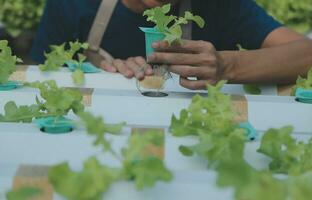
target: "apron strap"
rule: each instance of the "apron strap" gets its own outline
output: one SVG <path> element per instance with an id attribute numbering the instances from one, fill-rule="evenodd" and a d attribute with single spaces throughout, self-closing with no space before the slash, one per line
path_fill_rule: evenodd
<path id="1" fill-rule="evenodd" d="M 89 35 L 88 40 L 89 45 L 91 50 L 97 51 L 99 50 L 102 39 L 110 21 L 112 15 L 118 2 L 118 0 L 102 0 L 102 2 L 99 8 Z"/>
<path id="2" fill-rule="evenodd" d="M 99 66 L 104 59 L 108 62 L 112 62 L 114 58 L 106 51 L 100 48 L 101 42 L 110 21 L 112 15 L 118 2 L 118 0 L 102 0 L 102 1 L 99 8 L 88 37 L 89 49 L 85 51 L 85 53 L 88 58 L 94 65 Z"/>

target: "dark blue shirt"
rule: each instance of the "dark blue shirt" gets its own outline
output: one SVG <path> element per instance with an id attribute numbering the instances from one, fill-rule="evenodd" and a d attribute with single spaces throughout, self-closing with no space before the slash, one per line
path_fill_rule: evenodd
<path id="1" fill-rule="evenodd" d="M 206 22 L 205 28 L 201 29 L 194 25 L 193 28 L 193 39 L 209 41 L 215 46 L 217 50 L 236 50 L 238 44 L 247 49 L 259 49 L 268 34 L 281 25 L 270 16 L 252 0 L 192 0 L 192 12 L 203 17 Z M 40 63 L 44 62 L 44 52 L 49 50 L 49 45 L 58 44 L 71 41 L 78 40 L 82 42 L 86 41 L 94 19 L 100 4 L 101 0 L 47 0 L 45 11 L 32 49 L 32 56 L 34 60 Z M 137 28 L 141 26 L 154 26 L 147 22 L 143 16 L 132 12 L 119 1 L 108 26 L 108 29 L 103 38 L 101 47 L 111 53 L 114 57 L 123 59 L 134 56 L 145 56 L 144 34 Z"/>

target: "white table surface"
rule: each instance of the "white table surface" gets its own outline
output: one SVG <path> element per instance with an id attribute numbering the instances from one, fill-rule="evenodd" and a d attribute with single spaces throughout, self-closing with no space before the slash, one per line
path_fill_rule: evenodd
<path id="1" fill-rule="evenodd" d="M 92 96 L 92 105 L 86 109 L 96 115 L 103 116 L 106 121 L 110 123 L 117 123 L 124 121 L 131 125 L 142 125 L 166 127 L 170 125 L 172 114 L 178 116 L 181 110 L 188 107 L 190 105 L 192 98 L 195 94 L 187 92 L 171 92 L 169 96 L 164 98 L 153 98 L 143 96 L 136 91 L 126 90 L 117 90 L 95 89 Z M 307 133 L 312 133 L 312 124 L 310 120 L 312 117 L 312 105 L 296 102 L 295 97 L 285 96 L 279 96 L 263 95 L 259 96 L 251 95 L 245 95 L 247 101 L 249 122 L 259 131 L 264 131 L 272 127 L 276 128 L 288 125 L 294 126 L 296 132 Z M 39 94 L 38 90 L 23 88 L 12 91 L 4 91 L 0 92 L 0 113 L 2 113 L 5 103 L 9 101 L 14 101 L 19 105 L 30 105 L 35 103 L 35 97 Z"/>
<path id="2" fill-rule="evenodd" d="M 5 123 L 0 125 L 0 199 L 3 198 L 6 191 L 11 188 L 14 175 L 19 165 L 26 164 L 53 165 L 61 162 L 68 161 L 73 168 L 77 170 L 81 169 L 83 161 L 90 156 L 95 155 L 104 163 L 108 163 L 112 166 L 119 166 L 118 162 L 114 161 L 112 157 L 107 155 L 102 155 L 101 150 L 92 146 L 93 138 L 86 135 L 84 130 L 78 130 L 69 134 L 53 135 L 42 133 L 32 124 L 15 124 Z M 228 200 L 232 199 L 233 192 L 231 189 L 221 190 L 215 186 L 216 176 L 215 172 L 207 169 L 205 160 L 195 156 L 190 158 L 182 156 L 178 150 L 179 144 L 190 145 L 197 141 L 192 138 L 176 138 L 167 133 L 165 134 L 165 162 L 167 167 L 172 170 L 175 178 L 171 183 L 164 183 L 160 182 L 153 188 L 144 190 L 140 192 L 136 191 L 132 183 L 124 182 L 114 184 L 106 195 L 106 199 L 169 199 L 221 199 Z M 247 142 L 245 153 L 245 159 L 256 168 L 261 169 L 265 168 L 270 160 L 267 157 L 255 151 L 259 146 L 259 141 Z M 110 136 L 113 142 L 113 147 L 119 149 L 125 145 L 131 129 L 126 127 L 121 136 Z M 294 134 L 295 138 L 306 141 L 311 137 L 309 135 L 299 134 Z M 54 199 L 60 199 L 56 195 Z"/>
<path id="3" fill-rule="evenodd" d="M 32 124 L 12 124 L 0 123 L 0 199 L 4 199 L 4 194 L 12 185 L 12 180 L 20 164 L 41 165 L 51 165 L 66 161 L 75 169 L 81 169 L 83 161 L 89 157 L 95 155 L 103 162 L 113 166 L 119 165 L 110 155 L 102 155 L 100 149 L 92 146 L 93 139 L 86 135 L 84 130 L 79 130 L 63 135 L 51 135 L 42 133 Z M 175 92 L 166 99 L 153 99 L 141 96 L 136 90 L 135 81 L 125 79 L 119 75 L 104 73 L 86 76 L 87 88 L 99 88 L 94 92 L 102 98 L 93 98 L 93 107 L 86 108 L 98 115 L 103 115 L 106 120 L 111 123 L 126 121 L 130 124 L 168 127 L 172 113 L 178 114 L 181 108 L 186 108 L 189 104 L 194 91 L 189 91 L 179 86 L 177 77 L 169 81 L 166 87 L 167 91 Z M 230 189 L 220 189 L 215 186 L 216 173 L 206 168 L 207 164 L 204 160 L 196 156 L 190 158 L 182 156 L 178 150 L 180 144 L 190 145 L 197 141 L 192 138 L 174 138 L 167 133 L 165 143 L 165 162 L 167 166 L 173 172 L 175 179 L 170 183 L 157 183 L 156 187 L 139 192 L 135 190 L 133 184 L 128 182 L 121 182 L 113 185 L 105 196 L 106 199 L 114 200 L 127 199 L 151 200 L 156 199 L 186 199 L 210 199 L 231 200 L 234 192 Z M 40 73 L 33 65 L 27 73 L 27 78 L 32 81 L 41 80 L 57 79 L 61 86 L 73 86 L 70 74 L 66 69 L 53 73 Z M 21 89 L 14 92 L 0 92 L 0 104 L 13 99 L 20 105 L 34 104 L 35 91 L 28 89 Z M 261 169 L 267 166 L 269 159 L 263 155 L 257 153 L 256 150 L 259 146 L 259 141 L 247 143 L 245 153 L 245 159 L 256 168 Z M 123 136 L 111 136 L 114 148 L 119 149 L 125 145 L 131 128 L 125 128 Z M 222 91 L 233 94 L 244 94 L 241 85 L 227 85 Z M 276 87 L 265 87 L 263 92 L 268 95 L 276 95 Z M 265 95 L 261 101 L 256 101 L 252 95 L 250 101 L 266 104 L 273 99 Z M 256 112 L 261 112 L 255 108 L 253 119 L 262 125 L 267 125 L 267 119 L 260 120 L 256 118 Z M 294 135 L 303 140 L 308 140 L 309 135 L 298 134 Z M 293 100 L 286 97 L 284 103 Z M 282 121 L 276 125 L 281 125 L 288 121 Z M 283 106 L 277 109 L 284 111 Z M 297 108 L 293 107 L 288 113 Z M 61 199 L 57 195 L 54 199 Z M 279 103 L 274 104 L 277 108 Z M 1 113 L 4 108 L 0 108 Z M 101 94 L 104 88 L 105 92 Z"/>
<path id="4" fill-rule="evenodd" d="M 102 89 L 111 90 L 124 90 L 137 91 L 136 83 L 136 79 L 127 79 L 121 75 L 116 73 L 112 73 L 101 71 L 101 73 L 89 74 L 85 74 L 85 84 L 79 87 L 90 88 Z M 71 76 L 72 72 L 70 72 L 68 68 L 61 68 L 60 71 L 54 72 L 41 72 L 38 68 L 38 66 L 29 66 L 29 67 L 26 73 L 26 77 L 28 82 L 38 81 L 55 80 L 59 86 L 66 87 L 77 87 L 73 82 Z M 179 83 L 179 76 L 175 74 L 172 74 L 172 78 L 167 81 L 165 85 L 164 91 L 173 92 L 186 92 L 191 93 L 202 92 L 206 91 L 200 90 L 194 91 L 181 87 Z M 226 84 L 222 90 L 223 92 L 231 94 L 245 94 L 245 91 L 243 89 L 243 85 L 239 84 Z M 263 95 L 277 95 L 277 87 L 274 85 L 271 86 L 269 85 L 267 86 L 260 86 Z"/>

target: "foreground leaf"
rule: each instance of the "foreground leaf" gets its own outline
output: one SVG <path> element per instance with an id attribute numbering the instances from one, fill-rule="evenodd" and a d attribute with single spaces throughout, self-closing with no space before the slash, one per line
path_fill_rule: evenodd
<path id="1" fill-rule="evenodd" d="M 30 200 L 39 195 L 43 193 L 42 192 L 40 189 L 31 187 L 25 187 L 15 190 L 9 191 L 6 195 L 7 200 Z"/>
<path id="2" fill-rule="evenodd" d="M 231 102 L 231 97 L 220 92 L 221 89 L 225 83 L 225 81 L 220 81 L 217 86 L 208 86 L 208 97 L 203 97 L 198 95 L 193 98 L 191 104 L 188 109 L 185 109 L 181 111 L 179 119 L 173 115 L 170 128 L 172 135 L 177 136 L 198 135 L 202 133 L 208 134 L 227 135 L 231 132 L 236 128 L 234 121 L 235 113 L 232 109 Z"/>
<path id="3" fill-rule="evenodd" d="M 143 16 L 146 16 L 148 21 L 155 23 L 156 27 L 157 30 L 165 35 L 165 39 L 164 40 L 171 44 L 175 42 L 180 43 L 183 34 L 182 29 L 182 25 L 184 25 L 191 21 L 195 22 L 200 28 L 204 28 L 205 22 L 203 18 L 199 16 L 195 15 L 188 11 L 186 12 L 184 17 L 177 17 L 172 15 L 168 15 L 171 9 L 171 5 L 170 4 L 166 4 L 161 7 L 157 7 L 150 9 L 146 10 L 143 14 Z"/>
<path id="4" fill-rule="evenodd" d="M 94 144 L 95 146 L 101 145 L 105 151 L 110 150 L 111 150 L 110 142 L 106 139 L 105 134 L 107 133 L 116 134 L 120 134 L 122 130 L 126 123 L 122 123 L 114 125 L 109 125 L 105 123 L 102 117 L 96 117 L 91 114 L 92 113 L 85 112 L 79 113 L 80 118 L 84 123 L 86 127 L 88 134 L 96 137 Z"/>
<path id="5" fill-rule="evenodd" d="M 306 89 L 308 90 L 312 90 L 312 67 L 308 72 L 307 77 L 305 78 L 301 78 L 303 77 L 299 76 L 296 82 L 296 84 L 293 88 L 291 94 L 293 97 L 295 94 L 297 89 L 300 88 Z"/>
<path id="6" fill-rule="evenodd" d="M 72 74 L 72 78 L 74 82 L 76 85 L 80 85 L 80 86 L 84 84 L 85 82 L 85 77 L 84 72 L 79 69 L 78 69 Z"/>
<path id="7" fill-rule="evenodd" d="M 67 62 L 74 60 L 74 56 L 81 50 L 87 49 L 89 44 L 85 43 L 81 43 L 77 41 L 73 42 L 69 42 L 69 48 L 66 48 L 66 44 L 65 43 L 61 45 L 54 45 L 50 46 L 51 50 L 51 52 L 47 53 L 45 53 L 46 60 L 44 64 L 39 65 L 39 68 L 43 71 L 57 71 Z"/>
<path id="8" fill-rule="evenodd" d="M 143 134 L 133 134 L 130 138 L 128 147 L 123 150 L 124 163 L 123 164 L 124 172 L 125 176 L 129 179 L 134 179 L 137 189 L 142 189 L 147 187 L 151 187 L 155 185 L 157 181 L 170 181 L 173 177 L 170 171 L 166 168 L 163 160 L 157 156 L 150 154 L 147 150 L 150 145 L 155 145 L 156 147 L 160 147 L 163 145 L 164 137 L 162 132 L 154 131 L 150 131 Z"/>
<path id="9" fill-rule="evenodd" d="M 232 105 L 230 96 L 224 94 L 220 91 L 226 81 L 221 81 L 215 86 L 208 86 L 208 97 L 203 97 L 198 95 L 193 98 L 191 104 L 188 109 L 185 109 L 181 111 L 179 120 L 173 115 L 170 128 L 171 133 L 175 136 L 194 136 L 198 139 L 198 143 L 192 146 L 187 147 L 181 145 L 180 150 L 182 154 L 189 156 L 196 154 L 208 160 L 209 167 L 217 167 L 222 160 L 229 160 L 243 157 L 244 149 L 246 138 L 246 134 L 245 130 L 238 128 L 237 124 L 234 121 L 235 113 L 232 109 Z"/>
<path id="10" fill-rule="evenodd" d="M 259 147 L 258 152 L 262 153 L 272 158 L 272 160 L 269 166 L 273 172 L 290 174 L 291 175 L 299 175 L 308 171 L 312 171 L 312 142 L 311 140 L 306 143 L 301 142 L 297 142 L 291 135 L 293 128 L 291 127 L 285 127 L 280 129 L 271 129 L 266 132 L 263 137 L 260 148 Z"/>
<path id="11" fill-rule="evenodd" d="M 67 198 L 69 200 L 103 200 L 103 195 L 110 187 L 112 183 L 119 179 L 120 174 L 118 170 L 101 165 L 93 156 L 84 163 L 84 167 L 82 171 L 78 172 L 72 171 L 67 163 L 60 164 L 55 166 L 50 169 L 49 174 L 49 179 L 54 188 L 56 192 Z"/>
<path id="12" fill-rule="evenodd" d="M 84 107 L 82 103 L 83 98 L 81 94 L 78 90 L 76 90 L 65 88 L 59 88 L 54 80 L 52 81 L 46 81 L 41 83 L 37 82 L 25 84 L 30 87 L 37 88 L 40 90 L 40 94 L 44 102 L 38 102 L 43 110 L 46 110 L 48 114 L 58 116 L 62 116 L 67 114 L 68 112 L 73 111 L 76 113 L 81 112 L 83 111 Z"/>
<path id="13" fill-rule="evenodd" d="M 261 90 L 259 86 L 258 85 L 254 85 L 247 84 L 243 85 L 243 87 L 244 91 L 248 94 L 256 95 L 260 95 L 261 94 Z"/>
<path id="14" fill-rule="evenodd" d="M 11 101 L 7 103 L 6 104 L 4 108 L 4 115 L 0 114 L 0 122 L 19 122 L 28 123 L 32 122 L 33 119 L 41 114 L 40 112 L 40 108 L 38 105 L 24 106 L 20 106 L 18 107 L 15 102 Z"/>
<path id="15" fill-rule="evenodd" d="M 23 62 L 17 57 L 12 55 L 12 51 L 10 47 L 8 45 L 8 41 L 4 40 L 0 40 L 0 84 L 4 84 L 7 83 L 11 74 L 16 71 L 16 64 L 19 62 Z"/>
<path id="16" fill-rule="evenodd" d="M 233 187 L 235 190 L 235 200 L 262 200 L 264 199 L 269 200 L 286 200 L 287 195 L 286 191 L 286 185 L 284 182 L 277 179 L 273 177 L 271 173 L 264 171 L 257 171 L 250 166 L 240 157 L 236 157 L 236 159 L 229 161 L 222 162 L 217 169 L 218 175 L 217 183 L 219 187 Z"/>
<path id="17" fill-rule="evenodd" d="M 310 200 L 312 195 L 312 189 L 311 191 L 312 185 L 312 171 L 310 171 L 298 176 L 289 178 L 287 185 L 287 188 L 289 192 L 290 199 L 295 200 Z"/>

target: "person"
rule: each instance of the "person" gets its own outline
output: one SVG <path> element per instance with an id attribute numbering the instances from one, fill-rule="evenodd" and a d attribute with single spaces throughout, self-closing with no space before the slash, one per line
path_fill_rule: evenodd
<path id="1" fill-rule="evenodd" d="M 267 84 L 286 84 L 293 83 L 299 75 L 305 76 L 312 65 L 312 41 L 306 37 L 284 26 L 270 16 L 252 0 L 191 0 L 191 10 L 194 14 L 202 16 L 207 23 L 203 29 L 193 26 L 191 34 L 193 40 L 185 40 L 181 43 L 169 46 L 167 42 L 160 41 L 152 44 L 156 52 L 147 58 L 148 63 L 164 63 L 169 65 L 169 71 L 180 75 L 180 84 L 184 87 L 190 89 L 204 89 L 208 83 L 214 84 L 221 79 L 225 79 L 232 83 Z M 104 35 L 100 40 L 100 47 L 109 53 L 114 59 L 109 61 L 104 58 L 99 66 L 109 72 L 120 73 L 129 78 L 135 77 L 141 80 L 146 76 L 153 73 L 151 67 L 146 63 L 145 54 L 144 34 L 137 28 L 143 26 L 154 26 L 142 16 L 144 10 L 169 3 L 175 6 L 171 14 L 177 15 L 182 0 L 120 0 L 114 8 Z M 45 11 L 32 50 L 32 58 L 39 63 L 44 62 L 44 52 L 48 51 L 49 45 L 62 43 L 76 40 L 83 41 L 87 40 L 101 4 L 102 0 L 47 0 Z M 238 44 L 246 50 L 239 52 Z"/>

